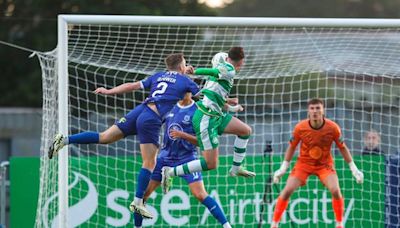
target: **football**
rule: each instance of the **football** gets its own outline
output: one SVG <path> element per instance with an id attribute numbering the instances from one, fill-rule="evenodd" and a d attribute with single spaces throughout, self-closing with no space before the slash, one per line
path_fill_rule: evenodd
<path id="1" fill-rule="evenodd" d="M 218 52 L 220 53 L 215 54 L 211 61 L 213 69 L 214 68 L 215 68 L 219 65 L 217 64 L 223 63 L 225 62 L 228 56 L 228 53 L 222 52 Z"/>

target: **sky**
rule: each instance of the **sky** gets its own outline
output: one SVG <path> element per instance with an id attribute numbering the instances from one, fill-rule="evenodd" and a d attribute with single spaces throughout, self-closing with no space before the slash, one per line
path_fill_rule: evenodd
<path id="1" fill-rule="evenodd" d="M 216 8 L 220 8 L 234 1 L 232 0 L 198 0 L 199 3 L 206 3 L 209 7 Z"/>

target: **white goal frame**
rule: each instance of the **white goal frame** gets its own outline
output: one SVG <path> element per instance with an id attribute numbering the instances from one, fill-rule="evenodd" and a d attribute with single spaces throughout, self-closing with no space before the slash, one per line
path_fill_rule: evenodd
<path id="1" fill-rule="evenodd" d="M 171 16 L 123 16 L 101 15 L 58 15 L 58 44 L 57 48 L 58 70 L 58 120 L 58 131 L 64 135 L 68 135 L 68 24 L 90 24 L 147 25 L 184 25 L 189 26 L 193 25 L 224 26 L 230 25 L 239 26 L 254 26 L 267 27 L 274 26 L 307 27 L 311 26 L 318 27 L 338 27 L 387 28 L 400 27 L 400 19 L 350 19 L 328 18 L 324 19 L 312 18 L 261 18 L 249 17 L 245 18 L 233 17 L 193 17 Z M 68 147 L 64 147 L 58 157 L 58 192 L 59 227 L 68 227 L 68 152 Z"/>

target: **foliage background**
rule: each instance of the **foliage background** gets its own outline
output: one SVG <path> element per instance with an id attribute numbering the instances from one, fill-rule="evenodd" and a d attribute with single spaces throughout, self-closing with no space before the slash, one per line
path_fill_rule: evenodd
<path id="1" fill-rule="evenodd" d="M 204 0 L 154 0 L 150 1 L 142 0 L 120 0 L 116 1 L 106 0 L 20 0 L 0 0 L 0 40 L 40 51 L 48 51 L 56 48 L 57 38 L 57 14 L 110 14 L 133 15 L 165 15 L 222 16 L 283 17 L 327 17 L 396 18 L 400 17 L 400 1 L 392 0 L 302 0 L 295 1 L 291 0 L 223 0 L 226 4 L 221 8 L 211 8 L 206 5 Z M 0 90 L 2 94 L 0 98 L 0 107 L 41 107 L 42 101 L 41 76 L 39 64 L 36 58 L 28 59 L 29 53 L 12 48 L 4 45 L 0 45 Z"/>

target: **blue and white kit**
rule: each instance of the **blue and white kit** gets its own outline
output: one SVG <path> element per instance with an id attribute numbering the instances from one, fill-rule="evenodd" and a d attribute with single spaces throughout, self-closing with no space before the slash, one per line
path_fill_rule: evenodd
<path id="1" fill-rule="evenodd" d="M 157 73 L 141 81 L 142 89 L 150 89 L 149 97 L 140 105 L 136 107 L 118 121 L 115 123 L 123 133 L 125 137 L 129 135 L 137 135 L 141 144 L 152 143 L 159 146 L 159 135 L 162 124 L 166 114 L 170 111 L 179 100 L 183 99 L 185 93 L 190 92 L 193 94 L 199 93 L 198 85 L 185 75 L 171 71 Z M 146 105 L 153 102 L 156 105 L 159 115 L 152 110 Z"/>
<path id="2" fill-rule="evenodd" d="M 197 108 L 194 102 L 191 105 L 182 107 L 178 104 L 174 106 L 170 113 L 166 115 L 165 119 L 166 125 L 162 148 L 158 157 L 156 166 L 152 174 L 151 179 L 156 181 L 161 182 L 161 170 L 163 166 L 175 167 L 176 166 L 197 159 L 197 150 L 196 146 L 187 141 L 183 139 L 174 139 L 168 134 L 172 129 L 182 131 L 191 135 L 195 135 L 192 125 L 192 118 Z M 181 176 L 189 184 L 198 181 L 203 180 L 200 172 L 189 174 Z"/>

